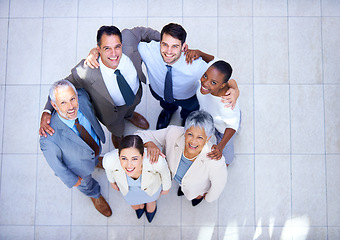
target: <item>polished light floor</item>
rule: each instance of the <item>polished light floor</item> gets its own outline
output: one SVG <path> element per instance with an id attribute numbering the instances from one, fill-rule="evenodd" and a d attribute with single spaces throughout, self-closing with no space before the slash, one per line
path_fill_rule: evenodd
<path id="1" fill-rule="evenodd" d="M 340 239 L 340 18 L 340 0 L 181 0 L 95 0 L 0 0 L 0 208 L 0 239 L 139 239 L 201 240 L 276 239 L 298 240 L 302 239 L 333 240 Z M 151 225 L 144 217 L 138 220 L 133 210 L 125 202 L 120 193 L 110 188 L 103 170 L 95 169 L 94 176 L 101 184 L 103 196 L 107 199 L 113 210 L 113 215 L 109 218 L 104 217 L 95 210 L 90 199 L 81 194 L 77 189 L 68 189 L 54 174 L 47 164 L 39 148 L 38 128 L 41 114 L 50 84 L 68 75 L 72 67 L 83 58 L 96 43 L 96 30 L 102 25 L 117 25 L 120 29 L 138 26 L 148 26 L 159 30 L 170 21 L 182 24 L 188 32 L 187 42 L 190 48 L 199 48 L 231 63 L 234 69 L 233 77 L 238 81 L 241 92 L 239 100 L 242 111 L 242 126 L 235 140 L 236 159 L 230 167 L 227 185 L 219 200 L 209 204 L 204 202 L 193 209 L 189 201 L 176 195 L 177 187 L 158 200 L 158 211 Z M 161 108 L 144 85 L 143 101 L 136 109 L 148 119 L 153 130 Z M 104 147 L 104 154 L 113 149 L 109 133 L 105 132 L 108 140 Z M 136 128 L 127 122 L 126 133 L 133 133 Z M 175 114 L 172 124 L 180 124 L 179 113 Z"/>

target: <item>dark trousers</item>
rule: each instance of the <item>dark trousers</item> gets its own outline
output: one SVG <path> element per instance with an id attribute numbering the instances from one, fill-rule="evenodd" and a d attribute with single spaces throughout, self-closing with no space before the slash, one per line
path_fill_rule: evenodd
<path id="1" fill-rule="evenodd" d="M 160 105 L 166 113 L 172 114 L 177 110 L 179 106 L 182 108 L 180 114 L 181 118 L 184 120 L 187 118 L 190 113 L 194 111 L 199 110 L 199 103 L 196 94 L 193 96 L 187 99 L 181 100 L 176 100 L 172 103 L 167 102 L 153 91 L 150 85 L 149 84 L 151 93 L 152 94 L 154 98 L 160 101 Z"/>

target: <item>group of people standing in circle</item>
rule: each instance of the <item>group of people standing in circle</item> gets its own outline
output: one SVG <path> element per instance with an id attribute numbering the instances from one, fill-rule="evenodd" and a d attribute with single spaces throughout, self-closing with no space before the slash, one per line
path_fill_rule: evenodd
<path id="1" fill-rule="evenodd" d="M 240 111 L 237 100 L 239 91 L 235 80 L 231 79 L 232 71 L 230 64 L 222 60 L 214 61 L 214 57 L 199 50 L 191 50 L 186 43 L 186 32 L 180 24 L 170 23 L 163 27 L 161 33 L 150 28 L 138 27 L 121 31 L 116 26 L 101 26 L 97 33 L 97 47 L 91 50 L 89 56 L 77 65 L 66 79 L 55 82 L 52 87 L 40 123 L 40 145 L 47 161 L 58 177 L 69 187 L 76 187 L 91 199 L 95 207 L 99 212 L 108 217 L 112 215 L 112 210 L 100 192 L 100 185 L 91 175 L 96 166 L 104 168 L 108 179 L 113 189 L 121 192 L 125 200 L 136 212 L 137 218 L 141 218 L 144 213 L 150 223 L 153 219 L 157 210 L 156 200 L 162 195 L 168 194 L 172 184 L 178 185 L 177 195 L 186 197 L 196 207 L 204 198 L 208 203 L 217 200 L 224 188 L 227 181 L 227 168 L 234 160 L 234 138 L 240 124 Z M 160 102 L 162 110 L 158 118 L 155 130 L 149 130 L 149 123 L 142 115 L 134 111 L 142 96 L 142 84 L 147 82 L 141 66 L 143 61 L 147 69 L 150 93 Z M 101 157 L 101 143 L 105 143 L 105 137 L 99 121 L 111 132 L 111 139 L 115 149 Z M 144 130 L 139 130 L 133 135 L 124 136 L 125 119 Z M 170 125 L 172 115 L 181 106 L 180 115 L 182 119 L 181 126 Z"/>

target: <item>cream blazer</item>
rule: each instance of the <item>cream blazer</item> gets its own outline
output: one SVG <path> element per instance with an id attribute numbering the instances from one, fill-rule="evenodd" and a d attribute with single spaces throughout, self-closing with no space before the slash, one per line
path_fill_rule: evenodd
<path id="1" fill-rule="evenodd" d="M 162 190 L 166 191 L 171 188 L 171 179 L 170 172 L 168 168 L 167 164 L 164 158 L 160 156 L 157 163 L 150 165 L 149 158 L 146 157 L 146 153 L 143 162 L 141 188 L 144 191 L 150 196 L 154 195 L 162 184 Z M 107 177 L 109 182 L 117 184 L 121 192 L 125 197 L 129 190 L 129 188 L 125 172 L 121 166 L 117 149 L 105 154 L 103 160 L 103 166 L 106 172 Z"/>
<path id="2" fill-rule="evenodd" d="M 227 171 L 225 161 L 223 155 L 220 160 L 212 160 L 206 157 L 206 154 L 210 152 L 211 150 L 212 143 L 208 142 L 204 147 L 201 152 L 183 177 L 181 187 L 186 198 L 190 200 L 206 193 L 205 199 L 208 203 L 218 199 L 225 186 L 227 179 Z M 137 131 L 136 134 L 142 138 L 144 143 L 151 141 L 162 148 L 166 156 L 169 167 L 173 177 L 175 176 L 185 146 L 184 131 L 184 127 L 174 126 L 170 126 L 164 129 L 156 130 Z"/>

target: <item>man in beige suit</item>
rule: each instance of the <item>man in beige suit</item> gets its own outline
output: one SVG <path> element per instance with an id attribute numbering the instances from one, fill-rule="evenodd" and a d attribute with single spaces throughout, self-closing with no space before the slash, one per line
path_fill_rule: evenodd
<path id="1" fill-rule="evenodd" d="M 95 110 L 96 117 L 103 123 L 112 134 L 112 142 L 117 149 L 124 133 L 125 126 L 124 119 L 128 120 L 138 127 L 144 129 L 149 128 L 149 124 L 143 116 L 134 112 L 136 105 L 140 103 L 142 95 L 142 88 L 135 68 L 132 62 L 126 55 L 122 53 L 122 35 L 118 28 L 111 26 L 103 26 L 98 30 L 97 37 L 97 48 L 100 53 L 101 68 L 92 69 L 85 65 L 83 59 L 77 66 L 71 70 L 71 74 L 66 79 L 75 85 L 76 88 L 84 88 L 90 96 L 91 102 Z M 46 133 L 51 135 L 55 132 L 49 125 L 51 116 L 49 112 L 54 111 L 48 101 L 41 119 L 39 134 L 46 137 Z M 121 77 L 125 78 L 121 84 Z M 133 52 L 133 48 L 128 50 Z"/>

